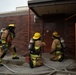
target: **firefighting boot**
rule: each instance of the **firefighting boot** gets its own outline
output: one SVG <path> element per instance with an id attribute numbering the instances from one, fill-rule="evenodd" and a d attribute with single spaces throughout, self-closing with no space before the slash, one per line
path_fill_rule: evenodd
<path id="1" fill-rule="evenodd" d="M 14 50 L 12 59 L 19 59 L 19 58 L 16 53 L 16 48 L 14 46 L 13 50 Z"/>

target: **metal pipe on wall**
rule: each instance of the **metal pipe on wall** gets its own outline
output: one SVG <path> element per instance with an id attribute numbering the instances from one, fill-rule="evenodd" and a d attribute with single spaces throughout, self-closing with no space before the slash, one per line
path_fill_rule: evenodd
<path id="1" fill-rule="evenodd" d="M 75 63 L 76 61 L 76 22 L 75 24 Z"/>

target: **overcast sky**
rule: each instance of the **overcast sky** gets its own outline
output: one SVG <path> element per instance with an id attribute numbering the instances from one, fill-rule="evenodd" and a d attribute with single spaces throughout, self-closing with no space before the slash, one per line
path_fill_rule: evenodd
<path id="1" fill-rule="evenodd" d="M 28 2 L 27 1 L 29 0 L 0 0 L 0 12 L 5 12 L 12 11 L 16 10 L 16 7 L 24 6 L 28 6 Z"/>

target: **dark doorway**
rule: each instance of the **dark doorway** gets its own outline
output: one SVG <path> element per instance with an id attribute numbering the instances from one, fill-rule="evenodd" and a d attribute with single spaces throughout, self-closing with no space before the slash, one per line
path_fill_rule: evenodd
<path id="1" fill-rule="evenodd" d="M 44 42 L 46 43 L 46 47 L 44 48 L 44 52 L 49 53 L 51 49 L 52 38 L 52 34 L 54 30 L 55 32 L 56 24 L 54 23 L 44 23 Z"/>
<path id="2" fill-rule="evenodd" d="M 44 40 L 46 44 L 46 47 L 44 48 L 44 52 L 50 52 L 51 48 L 52 40 L 52 33 L 55 31 L 57 31 L 60 35 L 62 38 L 64 35 L 64 21 L 63 20 L 60 20 L 51 22 L 50 21 L 48 22 L 44 22 Z"/>

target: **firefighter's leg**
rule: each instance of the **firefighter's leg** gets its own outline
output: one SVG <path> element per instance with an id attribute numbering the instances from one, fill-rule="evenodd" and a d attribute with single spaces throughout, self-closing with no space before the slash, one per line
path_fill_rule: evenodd
<path id="1" fill-rule="evenodd" d="M 40 57 L 37 57 L 36 62 L 37 60 L 37 66 L 41 66 L 44 65 L 43 62 L 42 57 L 38 56 Z"/>
<path id="2" fill-rule="evenodd" d="M 50 56 L 50 60 L 56 60 L 55 57 L 56 59 L 56 55 L 55 54 L 51 54 Z"/>
<path id="3" fill-rule="evenodd" d="M 36 58 L 34 54 L 30 54 L 29 63 L 30 67 L 32 68 L 36 67 Z"/>
<path id="4" fill-rule="evenodd" d="M 0 58 L 2 54 L 3 53 L 0 47 Z"/>
<path id="5" fill-rule="evenodd" d="M 60 59 L 57 61 L 62 62 L 63 61 L 65 57 L 64 54 L 62 54 Z"/>
<path id="6" fill-rule="evenodd" d="M 31 54 L 31 61 L 30 59 L 31 63 L 31 67 L 33 68 L 34 67 L 42 66 L 43 64 L 43 63 L 42 59 L 40 55 Z"/>
<path id="7" fill-rule="evenodd" d="M 33 61 L 31 55 L 29 53 L 29 65 L 32 69 L 34 66 L 33 65 Z"/>
<path id="8" fill-rule="evenodd" d="M 59 56 L 56 57 L 58 57 L 58 61 L 60 61 L 60 62 L 64 60 L 64 55 L 62 51 L 58 51 L 55 53 Z"/>
<path id="9" fill-rule="evenodd" d="M 19 57 L 17 55 L 16 48 L 14 46 L 10 46 L 9 49 L 11 51 L 12 55 L 12 59 L 19 59 Z"/>
<path id="10" fill-rule="evenodd" d="M 59 59 L 58 55 L 59 56 L 60 55 L 55 52 L 57 51 L 53 52 L 50 56 L 50 60 L 54 61 L 58 61 Z"/>
<path id="11" fill-rule="evenodd" d="M 3 66 L 1 57 L 0 60 L 0 66 Z"/>
<path id="12" fill-rule="evenodd" d="M 1 57 L 3 53 L 3 50 L 0 49 L 0 66 L 3 66 L 2 62 L 2 58 Z"/>
<path id="13" fill-rule="evenodd" d="M 51 57 L 51 60 L 56 61 L 61 61 L 65 58 L 64 57 L 61 51 L 56 51 L 53 55 L 53 57 Z"/>
<path id="14" fill-rule="evenodd" d="M 0 57 L 2 59 L 6 54 L 8 50 L 8 47 L 6 46 L 4 46 L 1 50 L 2 53 Z"/>
<path id="15" fill-rule="evenodd" d="M 8 50 L 8 47 L 6 46 L 2 47 L 4 48 L 0 48 L 0 62 L 1 63 L 2 63 L 2 59 L 6 54 Z M 0 65 L 0 66 L 4 66 L 1 64 L 0 63 Z"/>
<path id="16" fill-rule="evenodd" d="M 3 53 L 0 47 L 0 65 L 2 63 L 2 59 L 1 56 Z"/>

